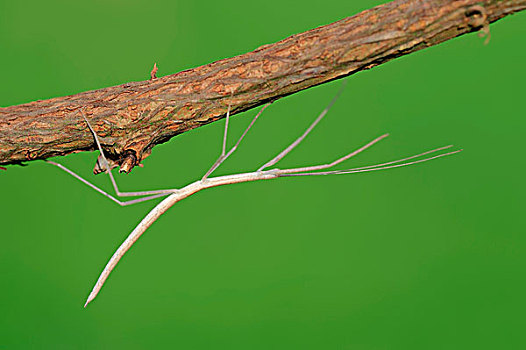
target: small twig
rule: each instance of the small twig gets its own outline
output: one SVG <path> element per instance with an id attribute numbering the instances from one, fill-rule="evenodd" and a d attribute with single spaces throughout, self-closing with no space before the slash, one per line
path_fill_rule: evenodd
<path id="1" fill-rule="evenodd" d="M 155 63 L 154 62 L 154 66 L 150 73 L 150 80 L 153 80 L 157 78 L 156 74 L 158 70 L 157 64 Z"/>

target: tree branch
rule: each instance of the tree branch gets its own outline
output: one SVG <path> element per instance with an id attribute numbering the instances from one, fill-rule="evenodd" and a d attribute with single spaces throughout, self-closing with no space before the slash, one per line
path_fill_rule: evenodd
<path id="1" fill-rule="evenodd" d="M 74 95 L 29 103 L 0 109 L 0 165 L 17 163 L 71 153 L 95 148 L 92 136 L 80 114 L 81 108 L 92 122 L 94 130 L 100 137 L 108 158 L 127 172 L 150 154 L 152 147 L 182 133 L 224 117 L 230 104 L 232 115 L 314 86 L 350 75 L 402 56 L 473 31 L 488 31 L 489 24 L 507 15 L 526 9 L 526 0 L 396 0 L 328 25 L 295 35 L 276 43 L 263 46 L 252 52 L 167 76 L 140 82 L 133 82 Z"/>

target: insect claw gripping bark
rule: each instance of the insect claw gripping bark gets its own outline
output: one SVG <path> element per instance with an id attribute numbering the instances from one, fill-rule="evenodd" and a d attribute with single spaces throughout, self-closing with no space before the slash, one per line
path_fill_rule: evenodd
<path id="1" fill-rule="evenodd" d="M 407 166 L 454 154 L 462 150 L 458 150 L 441 153 L 437 153 L 451 148 L 452 146 L 446 146 L 396 160 L 373 165 L 341 170 L 319 171 L 331 168 L 353 157 L 371 147 L 388 136 L 386 133 L 372 140 L 361 147 L 329 163 L 303 167 L 286 169 L 266 169 L 276 164 L 301 143 L 315 127 L 325 116 L 343 90 L 341 88 L 337 95 L 303 133 L 293 142 L 276 156 L 255 171 L 215 177 L 210 177 L 215 170 L 235 151 L 261 114 L 271 103 L 264 105 L 252 120 L 231 149 L 227 151 L 226 147 L 230 114 L 230 105 L 226 117 L 221 154 L 202 178 L 180 189 L 133 192 L 120 192 L 118 188 L 99 140 L 83 111 L 81 113 L 100 151 L 99 164 L 101 171 L 107 172 L 115 192 L 119 197 L 132 196 L 143 196 L 139 199 L 123 202 L 110 195 L 60 164 L 51 161 L 47 162 L 60 168 L 103 195 L 120 205 L 127 205 L 167 196 L 148 213 L 118 248 L 109 260 L 90 293 L 84 306 L 85 307 L 97 296 L 111 272 L 122 257 L 147 229 L 165 212 L 176 203 L 204 189 L 219 186 L 237 183 L 273 179 L 281 177 L 348 174 L 375 171 Z"/>

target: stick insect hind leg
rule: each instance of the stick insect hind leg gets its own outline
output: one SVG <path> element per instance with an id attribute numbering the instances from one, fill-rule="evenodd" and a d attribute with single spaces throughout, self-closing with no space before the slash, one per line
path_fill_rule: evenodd
<path id="1" fill-rule="evenodd" d="M 158 198 L 177 192 L 178 189 L 159 190 L 131 192 L 121 192 L 118 188 L 116 181 L 111 172 L 111 168 L 102 148 L 98 137 L 85 115 L 83 110 L 81 110 L 81 114 L 94 138 L 96 144 L 100 154 L 98 161 L 102 162 L 102 167 L 109 177 L 115 192 L 118 197 L 134 197 L 143 196 L 142 198 L 126 201 L 121 201 L 98 187 L 66 167 L 61 164 L 51 161 L 45 161 L 48 163 L 56 166 L 111 200 L 116 203 L 122 206 L 125 206 Z"/>

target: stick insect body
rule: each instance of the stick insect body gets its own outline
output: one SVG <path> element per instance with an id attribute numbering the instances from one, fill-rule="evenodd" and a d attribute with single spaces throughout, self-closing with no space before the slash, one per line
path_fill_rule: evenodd
<path id="1" fill-rule="evenodd" d="M 253 181 L 274 179 L 282 177 L 345 174 L 368 172 L 389 169 L 411 165 L 454 154 L 462 150 L 447 151 L 452 145 L 442 147 L 411 156 L 396 160 L 374 165 L 341 170 L 327 170 L 360 153 L 388 136 L 388 134 L 381 135 L 359 148 L 329 163 L 303 167 L 284 169 L 275 168 L 267 169 L 280 161 L 304 140 L 317 124 L 322 120 L 343 90 L 341 88 L 338 93 L 302 135 L 276 156 L 255 171 L 215 177 L 210 177 L 217 168 L 235 151 L 248 132 L 262 113 L 271 103 L 264 105 L 256 115 L 232 148 L 227 151 L 226 145 L 230 115 L 230 105 L 227 112 L 221 153 L 219 157 L 202 178 L 180 189 L 174 189 L 134 192 L 123 192 L 119 190 L 97 135 L 82 110 L 81 112 L 100 152 L 100 158 L 103 168 L 109 177 L 117 197 L 141 196 L 143 197 L 127 201 L 122 201 L 109 194 L 60 164 L 51 161 L 47 162 L 60 168 L 103 195 L 122 206 L 129 205 L 144 201 L 165 197 L 160 203 L 147 214 L 115 252 L 105 267 L 88 297 L 84 307 L 88 305 L 97 295 L 111 272 L 125 253 L 152 224 L 165 212 L 176 203 L 204 189 L 230 184 Z"/>

